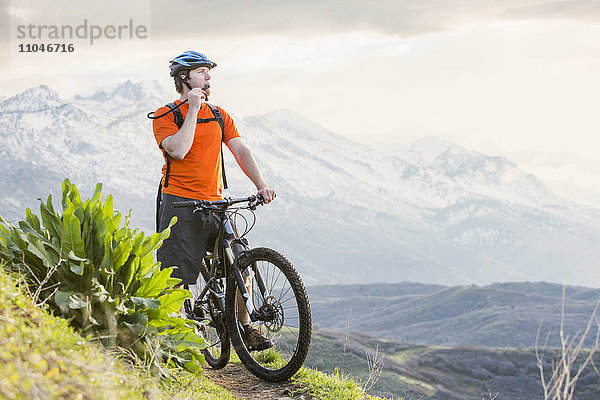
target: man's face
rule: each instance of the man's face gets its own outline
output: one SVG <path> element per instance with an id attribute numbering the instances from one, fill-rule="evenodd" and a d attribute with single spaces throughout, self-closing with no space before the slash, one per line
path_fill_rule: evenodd
<path id="1" fill-rule="evenodd" d="M 209 68 L 205 67 L 199 67 L 190 71 L 188 80 L 190 84 L 193 88 L 199 88 L 205 90 L 209 89 L 209 80 L 211 79 L 209 73 Z"/>

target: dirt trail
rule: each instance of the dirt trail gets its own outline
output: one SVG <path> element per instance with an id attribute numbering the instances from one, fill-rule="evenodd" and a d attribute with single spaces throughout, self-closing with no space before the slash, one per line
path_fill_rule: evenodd
<path id="1" fill-rule="evenodd" d="M 243 365 L 235 363 L 231 363 L 221 370 L 214 370 L 209 367 L 204 369 L 204 372 L 210 380 L 226 389 L 240 400 L 316 400 L 317 398 L 307 394 L 303 394 L 292 396 L 291 392 L 299 389 L 299 385 L 294 385 L 291 381 L 276 383 L 263 381 L 251 374 Z"/>

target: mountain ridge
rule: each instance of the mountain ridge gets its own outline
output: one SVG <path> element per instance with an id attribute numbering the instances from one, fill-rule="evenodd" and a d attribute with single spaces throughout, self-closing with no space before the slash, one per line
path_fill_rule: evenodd
<path id="1" fill-rule="evenodd" d="M 482 284 L 506 280 L 539 280 L 600 285 L 600 277 L 596 278 L 594 260 L 600 258 L 600 210 L 571 203 L 553 194 L 536 178 L 522 171 L 508 159 L 466 150 L 462 146 L 430 138 L 413 144 L 413 153 L 389 152 L 352 141 L 329 131 L 290 109 L 234 119 L 245 141 L 252 150 L 266 179 L 279 192 L 278 200 L 260 210 L 258 223 L 251 235 L 252 244 L 276 247 L 294 261 L 307 282 L 341 283 L 408 280 L 449 284 L 473 283 Z M 24 172 L 3 177 L 6 189 L 0 195 L 9 219 L 21 218 L 17 207 L 35 206 L 35 198 L 48 196 L 29 169 L 36 172 L 53 193 L 60 193 L 60 176 L 67 176 L 85 192 L 92 192 L 95 182 L 104 182 L 106 193 L 114 193 L 117 209 L 134 209 L 132 223 L 150 232 L 153 226 L 155 196 L 163 161 L 145 115 L 173 98 L 155 82 L 128 82 L 64 100 L 48 87 L 33 88 L 3 101 L 0 106 L 1 149 L 6 168 L 16 164 Z M 229 152 L 224 153 L 232 196 L 253 193 L 254 187 L 236 165 Z M 23 98 L 37 98 L 36 106 L 45 110 L 33 112 Z"/>
<path id="2" fill-rule="evenodd" d="M 547 332 L 553 332 L 549 342 L 551 346 L 559 346 L 558 334 L 561 318 L 562 285 L 545 282 L 509 282 L 495 283 L 485 286 L 470 285 L 450 286 L 403 282 L 354 285 L 321 285 L 308 287 L 315 324 L 322 328 L 342 332 L 349 328 L 354 331 L 377 336 L 382 339 L 409 342 L 417 345 L 440 346 L 480 346 L 494 348 L 533 348 L 541 324 L 542 337 Z M 583 331 L 600 297 L 600 290 L 582 286 L 567 286 L 565 297 L 565 334 L 570 335 Z M 588 337 L 586 344 L 591 346 L 593 337 Z"/>

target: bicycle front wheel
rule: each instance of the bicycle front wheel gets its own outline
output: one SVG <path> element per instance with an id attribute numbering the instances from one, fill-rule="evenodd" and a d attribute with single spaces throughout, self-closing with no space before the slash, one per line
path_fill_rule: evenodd
<path id="1" fill-rule="evenodd" d="M 250 372 L 262 379 L 269 381 L 281 381 L 289 379 L 299 370 L 306 358 L 310 344 L 312 327 L 311 322 L 311 313 L 307 293 L 299 276 L 292 264 L 278 252 L 267 248 L 255 248 L 242 254 L 238 260 L 240 271 L 249 270 L 252 284 L 247 284 L 254 308 L 260 316 L 259 320 L 252 322 L 252 329 L 258 329 L 270 342 L 270 347 L 263 350 L 254 350 L 245 335 L 245 331 L 238 319 L 237 308 L 245 308 L 245 304 L 238 304 L 237 285 L 235 278 L 230 273 L 227 281 L 226 300 L 226 309 L 228 329 L 235 349 L 240 359 Z"/>

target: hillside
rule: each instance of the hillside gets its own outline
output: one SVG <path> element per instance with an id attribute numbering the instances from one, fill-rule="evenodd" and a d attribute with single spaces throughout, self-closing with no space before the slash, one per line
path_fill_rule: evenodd
<path id="1" fill-rule="evenodd" d="M 280 383 L 264 382 L 249 373 L 234 355 L 226 369 L 217 371 L 208 368 L 198 375 L 193 375 L 180 368 L 163 366 L 168 369 L 171 379 L 163 377 L 140 362 L 132 364 L 128 355 L 107 350 L 94 341 L 84 338 L 69 325 L 67 320 L 50 315 L 44 307 L 36 304 L 23 291 L 24 285 L 18 284 L 19 280 L 6 273 L 4 265 L 0 264 L 0 367 L 3 372 L 0 376 L 0 398 L 41 400 L 56 399 L 142 399 L 157 400 L 161 399 L 250 400 L 278 400 L 282 398 L 305 400 L 314 399 L 316 394 L 322 400 L 351 400 L 357 398 L 364 398 L 362 389 L 355 381 L 305 368 L 301 369 L 292 380 Z M 373 400 L 378 398 L 366 397 Z"/>
<path id="2" fill-rule="evenodd" d="M 401 395 L 408 399 L 437 400 L 471 400 L 489 399 L 488 389 L 497 400 L 527 400 L 543 398 L 538 369 L 533 349 L 493 349 L 468 346 L 451 348 L 445 347 L 422 346 L 395 341 L 383 340 L 362 334 L 350 332 L 347 343 L 344 333 L 319 330 L 314 333 L 312 347 L 306 364 L 330 372 L 339 367 L 343 373 L 349 374 L 362 381 L 369 375 L 365 353 L 374 354 L 376 347 L 380 354 L 384 355 L 384 369 L 372 392 L 372 394 L 389 397 Z M 581 377 L 577 386 L 574 399 L 581 400 L 597 400 L 600 395 L 600 380 L 592 368 L 588 368 Z M 551 359 L 547 358 L 544 366 L 547 371 L 551 370 Z M 595 361 L 600 362 L 600 354 Z"/>
<path id="3" fill-rule="evenodd" d="M 546 188 L 536 177 L 525 173 L 507 158 L 484 154 L 432 138 L 421 139 L 401 151 L 386 150 L 351 141 L 320 126 L 290 110 L 280 110 L 235 120 L 244 140 L 253 151 L 269 184 L 278 190 L 278 200 L 258 212 L 258 222 L 250 237 L 252 244 L 276 247 L 293 260 L 308 284 L 412 281 L 445 284 L 489 284 L 496 281 L 549 281 L 600 287 L 595 260 L 600 259 L 600 211 L 561 199 Z M 117 210 L 133 209 L 133 223 L 150 232 L 154 226 L 154 201 L 162 161 L 145 114 L 170 101 L 173 93 L 164 93 L 156 82 L 124 83 L 65 100 L 46 85 L 29 89 L 0 103 L 0 164 L 7 173 L 0 176 L 0 212 L 10 220 L 21 217 L 26 206 L 36 207 L 36 199 L 53 187 L 56 194 L 63 177 L 68 177 L 85 192 L 91 192 L 96 182 L 103 182 L 107 190 L 115 195 Z M 232 195 L 246 195 L 254 189 L 225 150 Z"/>
<path id="4" fill-rule="evenodd" d="M 553 346 L 558 344 L 558 329 L 560 321 L 562 286 L 543 282 L 527 283 L 498 283 L 487 286 L 446 286 L 411 283 L 313 286 L 308 288 L 315 325 L 343 332 L 349 322 L 351 331 L 364 332 L 375 336 L 404 342 L 448 346 L 533 347 L 539 323 L 543 322 L 543 332 L 554 332 L 549 341 Z M 584 327 L 600 295 L 600 290 L 582 287 L 568 286 L 566 290 L 566 332 L 573 334 Z"/>
<path id="5" fill-rule="evenodd" d="M 259 398 L 279 398 L 285 395 L 300 399 L 311 399 L 315 393 L 322 399 L 354 399 L 361 390 L 352 382 L 303 368 L 295 379 L 301 386 L 286 383 L 281 390 L 272 383 L 260 382 L 238 364 L 232 364 L 223 371 L 204 371 L 211 381 L 201 377 L 195 378 L 182 371 L 176 372 L 175 380 L 161 383 L 142 369 L 133 369 L 99 347 L 88 342 L 67 326 L 66 321 L 49 315 L 41 308 L 37 307 L 14 286 L 14 282 L 2 272 L 0 279 L 0 365 L 4 372 L 0 377 L 0 397 L 40 399 L 71 397 L 81 393 L 84 398 L 115 399 L 148 398 L 157 399 L 188 398 L 192 396 L 198 399 L 234 399 L 211 380 L 232 389 L 240 399 Z M 369 373 L 364 353 L 373 353 L 376 348 L 385 356 L 385 368 L 371 394 L 427 400 L 457 400 L 486 398 L 487 390 L 500 393 L 497 399 L 528 400 L 539 391 L 539 380 L 532 350 L 490 349 L 467 347 L 455 348 L 424 346 L 379 339 L 367 335 L 351 332 L 346 343 L 344 333 L 318 330 L 314 332 L 310 355 L 305 365 L 326 372 L 334 372 L 335 368 L 363 383 Z M 574 399 L 583 400 L 597 399 L 600 392 L 599 378 L 591 370 L 584 373 Z"/>
<path id="6" fill-rule="evenodd" d="M 125 361 L 124 355 L 107 351 L 96 343 L 86 340 L 71 327 L 66 320 L 52 316 L 42 306 L 36 306 L 31 299 L 22 292 L 22 287 L 17 286 L 15 279 L 6 274 L 4 266 L 0 264 L 0 349 L 0 367 L 3 372 L 0 376 L 0 398 L 5 399 L 111 399 L 183 399 L 193 395 L 195 399 L 234 400 L 224 389 L 212 383 L 203 376 L 195 377 L 183 370 L 171 369 L 173 379 L 162 380 L 149 370 L 139 365 L 135 368 Z"/>

